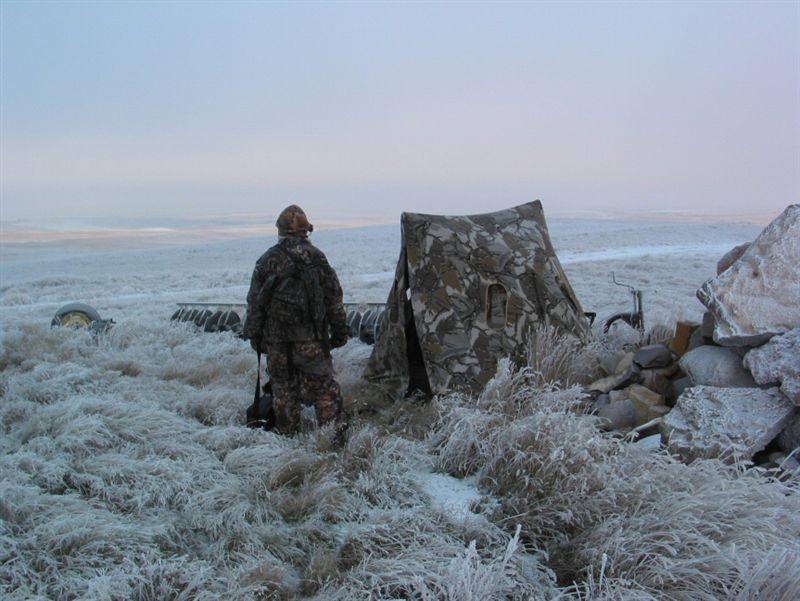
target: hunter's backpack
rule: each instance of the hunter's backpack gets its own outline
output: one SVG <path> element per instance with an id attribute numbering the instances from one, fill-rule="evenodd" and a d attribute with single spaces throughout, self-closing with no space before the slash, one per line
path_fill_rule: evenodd
<path id="1" fill-rule="evenodd" d="M 285 253 L 292 263 L 286 271 L 278 275 L 270 285 L 271 291 L 267 294 L 263 305 L 266 311 L 268 326 L 271 330 L 277 329 L 286 333 L 299 333 L 310 338 L 321 340 L 326 338 L 328 325 L 326 313 L 324 293 L 322 285 L 322 265 L 315 262 L 301 266 L 291 255 Z"/>

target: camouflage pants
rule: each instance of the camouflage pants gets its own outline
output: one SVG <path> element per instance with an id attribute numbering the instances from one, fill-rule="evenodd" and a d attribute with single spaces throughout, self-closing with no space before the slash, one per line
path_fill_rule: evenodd
<path id="1" fill-rule="evenodd" d="M 273 393 L 273 406 L 276 417 L 276 430 L 284 434 L 292 434 L 299 430 L 301 410 L 303 404 L 314 404 L 318 423 L 321 427 L 334 419 L 340 426 L 343 422 L 342 396 L 339 385 L 334 378 L 333 367 L 330 355 L 319 341 L 303 341 L 301 342 L 269 342 L 265 344 L 268 361 L 268 367 Z"/>

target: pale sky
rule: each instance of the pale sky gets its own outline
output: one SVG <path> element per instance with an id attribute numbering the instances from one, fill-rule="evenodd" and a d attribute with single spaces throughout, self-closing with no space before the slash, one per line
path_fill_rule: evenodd
<path id="1" fill-rule="evenodd" d="M 0 216 L 2 220 L 204 217 L 245 214 L 272 215 L 291 202 L 301 204 L 313 218 L 397 220 L 401 210 L 450 214 L 486 212 L 541 198 L 548 214 L 576 211 L 685 211 L 703 213 L 778 212 L 800 199 L 800 2 L 324 2 L 0 2 Z"/>

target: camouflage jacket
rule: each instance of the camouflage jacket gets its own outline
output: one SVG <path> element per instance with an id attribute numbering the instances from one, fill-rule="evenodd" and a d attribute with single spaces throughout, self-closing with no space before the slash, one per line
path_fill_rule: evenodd
<path id="1" fill-rule="evenodd" d="M 336 274 L 323 253 L 305 237 L 287 236 L 265 252 L 256 262 L 247 298 L 247 318 L 244 329 L 245 336 L 250 339 L 261 339 L 263 348 L 265 342 L 317 340 L 327 343 L 331 340 L 342 345 L 347 339 L 346 316 L 343 305 L 343 293 Z M 319 283 L 322 299 L 313 299 L 299 301 L 317 305 L 322 315 L 323 327 L 318 326 L 311 317 L 302 323 L 292 323 L 269 306 L 274 305 L 273 292 L 277 284 L 298 271 L 303 272 L 303 276 Z M 307 312 L 313 315 L 317 307 L 306 307 Z"/>

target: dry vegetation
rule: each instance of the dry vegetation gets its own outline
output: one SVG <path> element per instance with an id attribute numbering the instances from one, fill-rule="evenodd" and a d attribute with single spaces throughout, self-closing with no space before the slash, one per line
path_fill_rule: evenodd
<path id="1" fill-rule="evenodd" d="M 800 595 L 800 502 L 797 482 L 780 482 L 755 469 L 707 461 L 686 466 L 661 453 L 648 452 L 595 429 L 578 383 L 595 373 L 601 353 L 630 341 L 602 340 L 584 352 L 549 331 L 536 332 L 529 366 L 519 371 L 506 362 L 478 398 L 453 393 L 428 403 L 402 402 L 356 420 L 345 449 L 332 449 L 330 430 L 309 429 L 293 439 L 241 427 L 256 366 L 248 345 L 229 335 L 200 335 L 184 325 L 164 327 L 143 322 L 122 323 L 98 341 L 85 334 L 27 325 L 6 329 L 0 350 L 0 592 L 5 599 L 192 600 L 211 599 L 413 599 L 417 600 L 556 599 L 795 600 Z M 481 497 L 467 512 L 449 510 L 430 495 L 420 476 L 433 471 L 476 481 Z M 349 397 L 361 391 L 356 382 L 366 351 L 353 342 L 335 356 Z M 360 398 L 348 398 L 353 407 L 363 407 Z"/>

